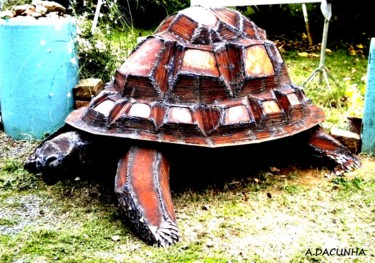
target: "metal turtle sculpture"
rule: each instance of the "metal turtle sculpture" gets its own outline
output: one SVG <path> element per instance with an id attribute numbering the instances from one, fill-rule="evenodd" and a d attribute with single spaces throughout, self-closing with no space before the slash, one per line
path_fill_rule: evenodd
<path id="1" fill-rule="evenodd" d="M 360 159 L 324 131 L 320 124 L 324 119 L 324 113 L 305 96 L 303 89 L 293 84 L 288 75 L 286 66 L 275 44 L 266 38 L 266 32 L 238 11 L 226 8 L 207 8 L 196 6 L 182 10 L 168 17 L 162 22 L 153 35 L 148 37 L 137 46 L 116 72 L 114 78 L 87 106 L 75 110 L 67 117 L 65 126 L 41 143 L 24 164 L 30 172 L 41 173 L 45 183 L 52 184 L 78 170 L 83 173 L 88 166 L 98 163 L 102 164 L 104 159 L 112 160 L 115 176 L 115 192 L 127 219 L 141 238 L 149 243 L 167 246 L 178 242 L 181 236 L 177 227 L 169 183 L 169 161 L 161 146 L 177 144 L 186 147 L 203 147 L 212 148 L 245 145 L 286 138 L 301 133 L 305 134 L 305 143 L 317 154 L 334 162 L 333 171 L 337 174 L 348 172 L 360 166 Z M 115 143 L 110 144 L 100 138 L 116 138 Z M 101 167 L 108 173 L 110 167 Z"/>

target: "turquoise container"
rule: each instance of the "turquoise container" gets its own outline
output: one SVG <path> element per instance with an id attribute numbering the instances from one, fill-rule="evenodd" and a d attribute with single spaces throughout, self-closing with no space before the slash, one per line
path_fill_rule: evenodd
<path id="1" fill-rule="evenodd" d="M 375 154 L 375 38 L 372 38 L 370 42 L 370 47 L 368 61 L 366 89 L 364 105 L 364 110 L 362 123 L 363 123 L 361 138 L 362 138 L 362 147 L 361 151 L 365 153 Z"/>
<path id="2" fill-rule="evenodd" d="M 0 107 L 5 133 L 14 139 L 42 139 L 47 135 L 52 133 L 63 125 L 66 117 L 73 109 L 74 102 L 72 90 L 77 83 L 79 67 L 75 43 L 76 33 L 76 24 L 74 18 L 69 17 L 49 19 L 23 19 L 13 18 L 5 20 L 0 19 Z"/>

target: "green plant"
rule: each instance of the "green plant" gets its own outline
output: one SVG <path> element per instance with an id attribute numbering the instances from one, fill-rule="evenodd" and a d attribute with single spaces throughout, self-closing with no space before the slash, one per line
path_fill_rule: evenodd
<path id="1" fill-rule="evenodd" d="M 296 194 L 300 192 L 301 191 L 298 185 L 290 185 L 286 184 L 284 187 L 284 191 L 288 193 L 294 195 L 292 194 Z"/>
<path id="2" fill-rule="evenodd" d="M 355 57 L 351 56 L 344 50 L 339 49 L 332 52 L 332 55 L 326 55 L 325 62 L 326 70 L 330 77 L 328 79 L 329 86 L 327 86 L 325 79 L 319 80 L 323 75 L 318 74 L 309 82 L 305 84 L 304 89 L 307 96 L 317 105 L 321 107 L 325 111 L 326 119 L 325 124 L 329 127 L 336 127 L 346 129 L 347 125 L 345 117 L 354 113 L 361 115 L 364 102 L 364 96 L 366 85 L 365 79 L 367 66 L 367 59 L 363 57 Z M 293 83 L 301 86 L 320 64 L 319 56 L 303 57 L 299 56 L 297 50 L 283 53 L 284 58 L 288 67 L 288 72 Z M 313 50 L 310 54 L 317 54 Z"/>
<path id="3" fill-rule="evenodd" d="M 22 164 L 18 161 L 10 159 L 10 160 L 5 161 L 4 166 L 3 164 L 2 170 L 8 173 L 12 173 L 21 168 L 22 166 Z"/>
<path id="4" fill-rule="evenodd" d="M 0 1 L 1 2 L 3 3 L 2 9 L 5 10 L 11 10 L 14 6 L 19 5 L 27 4 L 31 4 L 31 0 L 3 0 L 5 1 Z M 1 4 L 0 6 L 1 8 Z"/>
<path id="5" fill-rule="evenodd" d="M 73 11 L 77 19 L 77 45 L 80 69 L 80 78 L 99 78 L 106 82 L 110 81 L 116 70 L 126 58 L 130 52 L 135 46 L 137 42 L 137 38 L 136 31 L 133 27 L 131 13 L 125 13 L 125 10 L 118 5 L 117 2 L 110 2 L 104 1 L 97 25 L 94 27 L 92 19 L 96 8 L 88 8 L 89 11 L 85 11 L 81 13 Z"/>
<path id="6" fill-rule="evenodd" d="M 348 99 L 348 116 L 353 117 L 362 118 L 363 114 L 364 102 L 364 96 L 363 92 L 359 89 L 357 84 L 354 84 L 349 86 L 346 90 L 346 96 Z"/>
<path id="7" fill-rule="evenodd" d="M 0 190 L 14 190 L 21 191 L 31 189 L 35 187 L 38 183 L 38 177 L 30 174 L 23 169 L 23 163 L 18 160 L 10 159 L 4 160 L 0 163 Z"/>
<path id="8" fill-rule="evenodd" d="M 364 183 L 362 178 L 356 177 L 352 179 L 347 179 L 343 177 L 338 177 L 333 179 L 333 183 L 339 186 L 340 186 L 347 191 L 357 191 L 361 189 L 363 184 Z"/>

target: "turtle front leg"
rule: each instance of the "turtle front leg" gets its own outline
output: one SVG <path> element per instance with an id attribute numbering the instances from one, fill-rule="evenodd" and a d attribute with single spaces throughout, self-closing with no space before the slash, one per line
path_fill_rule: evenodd
<path id="1" fill-rule="evenodd" d="M 129 150 L 119 161 L 115 181 L 115 191 L 118 197 L 119 202 L 132 226 L 142 239 L 151 244 L 157 244 L 160 246 L 169 246 L 179 241 L 180 237 L 176 223 L 176 219 L 171 196 L 169 182 L 169 163 L 162 153 L 155 149 L 132 146 Z"/>
<path id="2" fill-rule="evenodd" d="M 333 170 L 336 175 L 341 175 L 344 173 L 353 171 L 361 166 L 361 162 L 358 156 L 355 155 L 348 149 L 337 140 L 325 132 L 323 128 L 319 126 L 315 127 L 317 128 L 312 129 L 310 135 L 308 143 L 318 154 L 328 157 L 330 160 L 334 161 L 336 165 Z"/>

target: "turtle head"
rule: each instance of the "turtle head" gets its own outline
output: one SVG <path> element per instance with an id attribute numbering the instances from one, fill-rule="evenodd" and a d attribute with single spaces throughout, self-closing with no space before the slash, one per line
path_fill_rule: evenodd
<path id="1" fill-rule="evenodd" d="M 50 185 L 54 184 L 63 179 L 68 179 L 77 176 L 77 172 L 81 170 L 80 168 L 84 165 L 85 161 L 84 162 L 85 149 L 88 143 L 76 132 L 66 132 L 45 141 L 40 145 L 36 149 L 32 155 L 30 155 L 25 163 L 25 169 L 33 173 L 41 173 L 43 181 L 47 184 Z"/>

